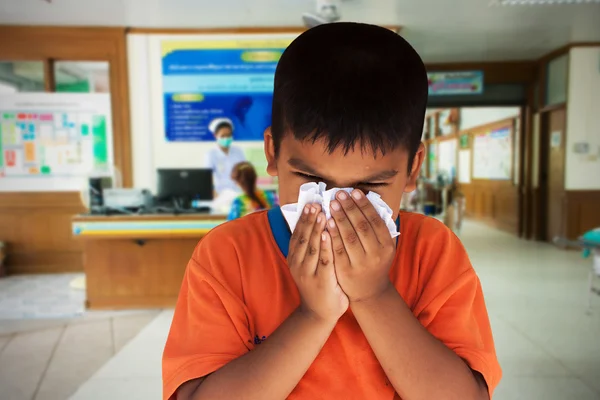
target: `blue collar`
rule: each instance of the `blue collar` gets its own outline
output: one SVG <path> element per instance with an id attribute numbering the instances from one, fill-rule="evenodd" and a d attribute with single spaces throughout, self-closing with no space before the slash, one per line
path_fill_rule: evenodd
<path id="1" fill-rule="evenodd" d="M 289 244 L 291 237 L 291 233 L 288 225 L 279 207 L 274 207 L 267 212 L 268 219 L 271 230 L 274 238 L 279 248 L 286 259 L 289 251 Z M 396 226 L 399 227 L 400 221 L 399 215 L 396 221 Z M 397 245 L 397 238 L 396 243 Z"/>
<path id="2" fill-rule="evenodd" d="M 289 249 L 289 244 L 291 237 L 291 233 L 288 225 L 279 207 L 274 207 L 267 212 L 269 224 L 274 238 L 279 248 L 283 255 L 287 258 L 288 253 Z"/>

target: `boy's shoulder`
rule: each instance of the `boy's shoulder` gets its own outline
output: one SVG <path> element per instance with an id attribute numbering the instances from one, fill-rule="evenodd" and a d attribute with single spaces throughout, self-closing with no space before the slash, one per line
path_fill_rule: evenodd
<path id="1" fill-rule="evenodd" d="M 401 233 L 399 247 L 414 260 L 418 262 L 421 267 L 428 266 L 432 268 L 440 268 L 440 264 L 444 264 L 443 260 L 447 257 L 456 258 L 465 256 L 466 252 L 459 238 L 442 222 L 435 218 L 416 213 L 406 212 L 400 212 L 400 231 Z M 444 270 L 450 268 L 448 265 L 443 265 Z"/>
<path id="2" fill-rule="evenodd" d="M 214 254 L 221 252 L 229 253 L 232 249 L 239 249 L 254 245 L 258 242 L 263 241 L 270 233 L 269 224 L 266 211 L 259 211 L 236 219 L 225 222 L 215 227 L 202 238 L 198 244 L 194 253 L 196 255 L 207 252 Z"/>
<path id="3" fill-rule="evenodd" d="M 248 235 L 255 235 L 260 232 L 268 232 L 269 228 L 269 225 L 266 211 L 258 211 L 237 219 L 220 224 L 207 233 L 202 240 L 211 242 L 227 240 L 230 241 L 237 241 L 241 239 L 245 240 L 248 239 Z M 243 195 L 236 198 L 236 200 L 243 201 Z"/>
<path id="4" fill-rule="evenodd" d="M 452 231 L 438 219 L 418 213 L 401 211 L 399 215 L 400 217 L 400 231 L 403 235 L 405 234 L 412 237 L 417 236 L 420 238 L 425 238 L 430 240 L 436 238 L 442 239 L 443 238 L 447 239 L 453 235 Z"/>

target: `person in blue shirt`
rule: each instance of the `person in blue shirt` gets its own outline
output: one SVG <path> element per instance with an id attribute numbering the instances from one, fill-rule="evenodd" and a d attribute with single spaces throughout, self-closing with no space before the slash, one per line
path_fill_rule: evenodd
<path id="1" fill-rule="evenodd" d="M 227 118 L 216 118 L 209 125 L 209 129 L 215 137 L 217 146 L 209 151 L 206 158 L 206 167 L 213 171 L 213 180 L 215 196 L 217 196 L 227 189 L 238 192 L 240 187 L 232 180 L 231 175 L 234 166 L 239 163 L 246 160 L 245 156 L 242 149 L 232 145 L 233 141 L 233 133 L 234 127 L 232 121 Z"/>

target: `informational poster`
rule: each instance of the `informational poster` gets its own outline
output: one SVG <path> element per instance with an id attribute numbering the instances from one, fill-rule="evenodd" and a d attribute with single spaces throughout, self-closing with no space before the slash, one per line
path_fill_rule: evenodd
<path id="1" fill-rule="evenodd" d="M 471 150 L 459 150 L 458 173 L 458 182 L 461 183 L 467 184 L 471 183 Z"/>
<path id="2" fill-rule="evenodd" d="M 511 180 L 512 164 L 512 134 L 509 128 L 502 129 L 475 136 L 473 146 L 473 179 Z"/>
<path id="3" fill-rule="evenodd" d="M 82 177 L 92 174 L 99 175 L 108 174 L 112 166 L 112 126 L 110 100 L 109 94 L 17 93 L 0 96 L 0 179 L 36 177 Z"/>
<path id="4" fill-rule="evenodd" d="M 484 75 L 482 71 L 457 71 L 453 72 L 436 72 L 428 73 L 429 89 L 429 96 L 452 95 L 469 95 L 482 94 L 484 86 Z"/>
<path id="5" fill-rule="evenodd" d="M 264 130 L 271 124 L 271 112 L 274 75 L 278 60 L 295 36 L 254 36 L 195 41 L 180 41 L 166 40 L 161 43 L 162 59 L 163 90 L 165 113 L 165 135 L 167 141 L 211 141 L 215 139 L 209 128 L 210 122 L 217 118 L 229 118 L 234 124 L 234 139 L 241 141 L 262 141 Z"/>

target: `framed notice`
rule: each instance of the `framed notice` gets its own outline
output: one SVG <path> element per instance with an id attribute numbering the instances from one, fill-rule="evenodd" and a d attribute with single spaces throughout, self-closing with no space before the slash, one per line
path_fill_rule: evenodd
<path id="1" fill-rule="evenodd" d="M 482 134 L 476 135 L 473 142 L 473 156 L 472 175 L 474 179 L 506 180 L 510 180 L 512 176 L 512 155 L 513 151 L 512 132 L 509 127 Z"/>

